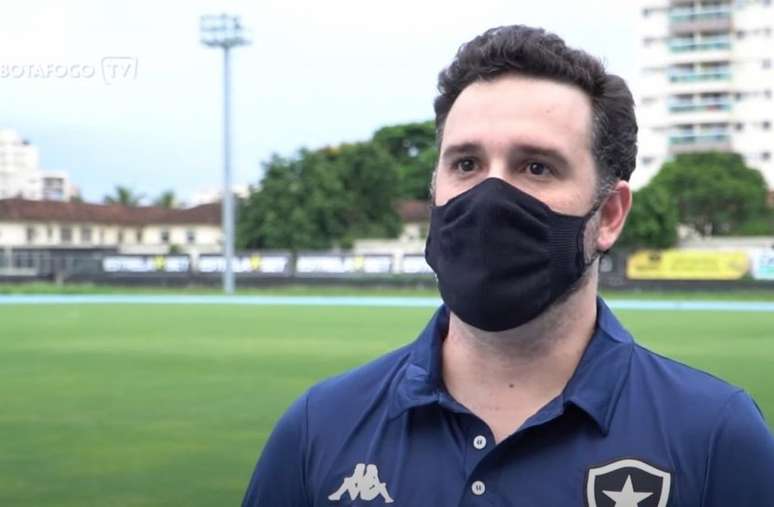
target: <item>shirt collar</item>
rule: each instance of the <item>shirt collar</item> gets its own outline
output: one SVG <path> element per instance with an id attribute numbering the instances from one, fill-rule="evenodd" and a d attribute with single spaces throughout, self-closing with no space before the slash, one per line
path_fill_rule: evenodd
<path id="1" fill-rule="evenodd" d="M 633 342 L 631 335 L 626 331 L 602 299 L 597 298 L 597 319 L 595 331 L 573 375 L 558 400 L 563 410 L 569 404 L 576 406 L 593 419 L 603 433 L 607 434 L 615 406 L 628 376 Z M 394 418 L 411 408 L 445 401 L 441 375 L 441 344 L 448 331 L 449 321 L 449 309 L 443 304 L 436 312 L 416 341 L 412 344 L 410 357 L 407 366 L 399 376 L 389 415 Z"/>

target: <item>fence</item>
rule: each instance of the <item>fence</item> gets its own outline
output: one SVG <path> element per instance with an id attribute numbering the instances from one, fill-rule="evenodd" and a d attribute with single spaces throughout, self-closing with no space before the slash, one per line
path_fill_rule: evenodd
<path id="1" fill-rule="evenodd" d="M 218 284 L 225 267 L 225 259 L 219 255 L 122 255 L 115 252 L 24 251 L 0 251 L 0 280 L 104 283 L 108 284 L 173 285 Z M 602 258 L 600 266 L 600 282 L 605 287 L 631 288 L 638 287 L 727 287 L 734 285 L 774 288 L 774 249 L 724 250 L 675 250 L 661 251 L 614 252 Z M 248 285 L 299 283 L 352 283 L 361 284 L 384 283 L 403 285 L 435 285 L 434 275 L 421 254 L 390 255 L 318 252 L 241 252 L 234 257 L 232 268 L 239 282 Z"/>

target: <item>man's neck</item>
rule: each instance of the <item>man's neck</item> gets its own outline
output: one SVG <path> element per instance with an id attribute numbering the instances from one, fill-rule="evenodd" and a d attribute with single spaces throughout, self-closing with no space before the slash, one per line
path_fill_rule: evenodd
<path id="1" fill-rule="evenodd" d="M 454 315 L 450 316 L 449 331 L 442 347 L 442 368 L 445 385 L 451 395 L 490 425 L 498 441 L 517 429 L 523 421 L 561 393 L 573 374 L 593 333 L 596 320 L 596 276 L 585 279 L 582 287 L 564 301 L 554 305 L 542 315 L 517 328 L 501 332 L 486 332 L 465 324 Z"/>

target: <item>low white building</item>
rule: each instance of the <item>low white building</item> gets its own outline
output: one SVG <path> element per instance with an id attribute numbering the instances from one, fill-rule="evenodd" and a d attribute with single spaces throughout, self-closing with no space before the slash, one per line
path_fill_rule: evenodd
<path id="1" fill-rule="evenodd" d="M 66 201 L 78 194 L 77 188 L 72 185 L 66 172 L 62 171 L 42 171 L 39 167 L 39 156 L 37 148 L 25 140 L 15 131 L 11 129 L 0 129 L 0 199 L 15 197 L 34 200 L 51 200 Z"/>
<path id="2" fill-rule="evenodd" d="M 208 204 L 186 209 L 169 209 L 157 207 L 131 207 L 115 204 L 106 205 L 77 202 L 39 201 L 13 198 L 0 200 L 0 248 L 7 249 L 22 248 L 27 249 L 56 249 L 113 250 L 127 254 L 164 254 L 173 251 L 193 254 L 220 253 L 222 248 L 221 203 Z"/>

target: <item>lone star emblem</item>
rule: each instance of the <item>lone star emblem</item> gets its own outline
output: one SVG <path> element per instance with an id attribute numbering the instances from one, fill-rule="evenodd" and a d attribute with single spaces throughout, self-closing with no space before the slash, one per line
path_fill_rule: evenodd
<path id="1" fill-rule="evenodd" d="M 588 469 L 586 488 L 586 501 L 588 507 L 666 507 L 669 497 L 672 477 L 670 473 L 636 459 L 621 459 L 605 465 Z"/>
<path id="2" fill-rule="evenodd" d="M 616 502 L 614 507 L 638 507 L 640 502 L 641 501 L 653 495 L 653 493 L 635 492 L 632 484 L 631 475 L 628 475 L 624 487 L 620 492 L 614 491 L 603 490 L 603 493 Z"/>

